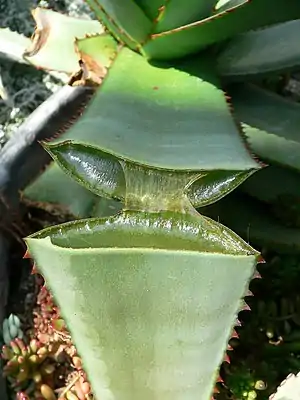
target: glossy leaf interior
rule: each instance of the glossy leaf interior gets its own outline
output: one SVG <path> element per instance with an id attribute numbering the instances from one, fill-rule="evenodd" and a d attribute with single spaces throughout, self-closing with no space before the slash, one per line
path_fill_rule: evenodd
<path id="1" fill-rule="evenodd" d="M 126 181 L 123 164 L 116 158 L 94 147 L 71 141 L 65 141 L 55 145 L 50 145 L 44 144 L 46 149 L 66 174 L 97 195 L 124 200 L 126 192 Z M 185 192 L 191 202 L 195 207 L 199 207 L 213 203 L 232 191 L 257 170 L 253 170 L 247 171 L 201 171 L 193 179 L 193 174 L 188 175 L 178 171 L 160 172 L 162 176 L 159 178 L 158 185 L 164 185 L 164 192 L 161 192 L 158 188 L 157 197 L 160 191 L 165 197 L 167 194 L 166 180 L 163 184 L 162 180 L 167 173 L 171 174 L 169 179 L 178 180 L 179 185 L 178 189 Z M 139 178 L 139 175 L 135 169 L 131 174 L 136 183 Z M 155 188 L 146 186 L 146 190 L 150 191 Z M 144 167 L 140 167 L 146 173 L 149 169 Z M 193 181 L 185 188 L 186 182 L 190 182 Z M 181 186 L 179 182 L 180 178 L 182 181 Z M 143 177 L 140 178 L 144 181 Z"/>

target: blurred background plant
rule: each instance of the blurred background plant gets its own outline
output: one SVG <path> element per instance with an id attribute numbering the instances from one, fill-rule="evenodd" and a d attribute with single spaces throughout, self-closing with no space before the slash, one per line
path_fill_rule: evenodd
<path id="1" fill-rule="evenodd" d="M 57 78 L 41 70 L 37 70 L 28 65 L 16 63 L 6 58 L 4 54 L 0 52 L 0 147 L 13 132 L 26 118 L 35 109 L 53 93 L 62 83 L 57 74 Z M 19 0 L 0 0 L 0 28 L 7 28 L 30 37 L 34 31 L 35 23 L 31 14 L 32 9 L 38 6 L 59 11 L 74 17 L 89 18 L 91 14 L 90 10 L 83 0 Z"/>

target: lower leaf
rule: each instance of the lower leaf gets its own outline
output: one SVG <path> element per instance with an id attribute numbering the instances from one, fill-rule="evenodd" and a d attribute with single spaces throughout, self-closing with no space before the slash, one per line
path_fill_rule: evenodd
<path id="1" fill-rule="evenodd" d="M 258 253 L 228 229 L 213 221 L 199 215 L 185 216 L 173 213 L 150 214 L 129 212 L 107 219 L 78 221 L 47 229 L 26 239 L 29 250 L 58 302 L 76 345 L 81 355 L 95 394 L 99 399 L 150 400 L 154 399 L 171 400 L 192 399 L 209 400 L 214 384 L 240 305 L 240 300 L 253 273 Z M 209 252 L 204 245 L 209 236 L 216 241 Z"/>

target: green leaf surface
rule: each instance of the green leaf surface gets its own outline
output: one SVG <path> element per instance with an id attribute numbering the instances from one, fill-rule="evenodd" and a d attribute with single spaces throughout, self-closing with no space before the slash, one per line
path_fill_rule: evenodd
<path id="1" fill-rule="evenodd" d="M 265 74 L 271 72 L 279 72 L 299 68 L 300 64 L 300 48 L 298 39 L 300 30 L 300 20 L 290 21 L 260 30 L 248 32 L 237 36 L 226 45 L 218 57 L 218 68 L 221 74 L 228 77 L 244 78 L 245 75 Z"/>
<path id="2" fill-rule="evenodd" d="M 36 21 L 37 27 L 34 40 L 24 54 L 27 61 L 36 66 L 48 70 L 54 70 L 69 73 L 73 73 L 79 69 L 78 58 L 74 47 L 75 38 L 82 38 L 89 34 L 99 34 L 103 32 L 103 28 L 98 21 L 79 19 L 67 16 L 47 9 L 36 8 L 33 15 Z"/>
<path id="3" fill-rule="evenodd" d="M 236 235 L 227 231 L 231 239 L 230 248 L 226 252 L 222 237 L 223 227 L 211 221 L 210 231 L 193 231 L 194 224 L 201 225 L 205 218 L 200 216 L 193 221 L 179 221 L 176 215 L 167 215 L 124 214 L 111 219 L 95 222 L 86 220 L 51 229 L 27 239 L 29 249 L 58 303 L 84 364 L 95 395 L 100 399 L 120 398 L 128 400 L 150 400 L 154 398 L 178 400 L 187 396 L 201 400 L 209 400 L 215 381 L 217 369 L 223 357 L 247 283 L 253 274 L 257 253 L 245 243 L 238 240 L 241 246 L 238 250 Z M 212 253 L 198 250 L 203 245 L 202 236 L 211 235 L 215 229 L 221 233 L 215 237 L 215 248 L 222 247 L 225 251 Z M 236 255 L 227 254 L 233 251 Z"/>
<path id="4" fill-rule="evenodd" d="M 78 143 L 67 142 L 63 142 L 57 145 L 48 145 L 44 144 L 45 149 L 49 152 L 52 157 L 64 172 L 90 191 L 98 195 L 111 198 L 124 199 L 126 188 L 125 178 L 123 169 L 118 159 L 96 149 L 90 146 Z"/>
<path id="5" fill-rule="evenodd" d="M 84 132 L 85 142 L 117 157 L 144 165 L 173 170 L 209 170 L 213 169 L 246 170 L 259 167 L 249 154 L 240 135 L 236 124 L 232 117 L 223 92 L 219 87 L 211 66 L 197 60 L 190 60 L 176 69 L 168 65 L 151 65 L 140 55 L 124 48 L 117 57 L 104 81 L 79 121 L 64 135 L 64 139 L 75 139 Z"/>
<path id="6" fill-rule="evenodd" d="M 76 40 L 75 45 L 81 59 L 87 62 L 91 60 L 91 59 L 99 65 L 103 67 L 108 68 L 116 56 L 118 47 L 114 39 L 108 34 L 104 33 L 99 35 L 88 37 L 81 39 Z"/>
<path id="7" fill-rule="evenodd" d="M 85 218 L 93 215 L 94 206 L 98 198 L 86 189 L 65 175 L 55 163 L 51 163 L 51 164 L 42 175 L 29 185 L 23 192 L 23 196 L 29 200 L 36 203 L 43 203 L 50 204 L 64 210 L 75 217 L 81 218 Z"/>
<path id="8" fill-rule="evenodd" d="M 229 90 L 237 119 L 244 124 L 244 129 L 250 145 L 255 154 L 265 161 L 291 167 L 300 171 L 300 105 L 275 94 L 251 85 L 239 85 L 233 87 Z"/>
<path id="9" fill-rule="evenodd" d="M 300 229 L 296 228 L 290 228 L 283 225 L 274 216 L 270 211 L 268 205 L 264 205 L 244 195 L 234 193 L 226 197 L 220 201 L 201 210 L 201 212 L 210 217 L 229 227 L 248 242 L 261 248 L 265 247 L 272 251 L 287 253 L 299 253 L 300 247 Z"/>
<path id="10" fill-rule="evenodd" d="M 238 6 L 244 3 L 246 1 L 244 0 L 219 0 L 215 6 L 215 12 L 222 12 L 231 8 L 234 7 Z"/>
<path id="11" fill-rule="evenodd" d="M 188 196 L 192 204 L 196 207 L 201 207 L 206 206 L 215 202 L 219 200 L 231 192 L 237 187 L 250 177 L 256 170 L 251 170 L 249 171 L 211 171 L 203 174 L 205 175 L 194 182 L 188 189 Z"/>
<path id="12" fill-rule="evenodd" d="M 133 49 L 138 49 L 139 45 L 145 41 L 151 32 L 152 27 L 152 23 L 133 0 L 85 0 L 95 13 L 98 19 L 103 22 L 113 35 Z"/>
<path id="13" fill-rule="evenodd" d="M 230 38 L 240 33 L 277 23 L 300 18 L 300 4 L 298 0 L 289 0 L 289 7 L 286 6 L 286 0 L 277 0 L 275 6 L 273 0 L 253 0 L 249 1 L 245 0 L 245 2 L 239 2 L 232 7 L 200 21 L 189 24 L 179 28 L 152 35 L 150 40 L 143 46 L 143 50 L 147 57 L 154 59 L 168 59 L 186 56 L 186 55 L 200 51 L 208 46 Z"/>
<path id="14" fill-rule="evenodd" d="M 7 58 L 19 63 L 28 63 L 23 57 L 24 50 L 28 47 L 30 43 L 30 39 L 22 35 L 7 28 L 0 28 L 0 58 Z"/>
<path id="15" fill-rule="evenodd" d="M 155 26 L 153 33 L 159 33 L 181 27 L 188 24 L 193 23 L 210 16 L 212 13 L 215 0 L 189 0 L 189 4 L 184 0 L 169 0 L 166 4 Z"/>

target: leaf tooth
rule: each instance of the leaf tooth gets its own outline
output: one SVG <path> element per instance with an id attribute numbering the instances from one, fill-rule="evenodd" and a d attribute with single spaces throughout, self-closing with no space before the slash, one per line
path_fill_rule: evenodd
<path id="1" fill-rule="evenodd" d="M 32 258 L 28 249 L 29 248 L 27 248 L 25 253 L 23 257 L 23 259 L 28 259 Z"/>
<path id="2" fill-rule="evenodd" d="M 230 358 L 226 352 L 224 356 L 223 362 L 227 362 L 229 365 L 231 363 Z"/>
<path id="3" fill-rule="evenodd" d="M 235 327 L 236 326 L 237 327 L 241 327 L 242 325 L 239 319 L 236 319 Z"/>
<path id="4" fill-rule="evenodd" d="M 219 375 L 216 381 L 218 383 L 224 383 L 224 381 L 220 375 Z"/>
<path id="5" fill-rule="evenodd" d="M 244 301 L 242 301 L 241 310 L 239 311 L 251 311 L 251 309 L 249 305 Z"/>
<path id="6" fill-rule="evenodd" d="M 231 338 L 239 339 L 239 336 L 235 329 L 233 329 L 231 336 Z"/>
<path id="7" fill-rule="evenodd" d="M 254 295 L 252 291 L 248 289 L 245 294 L 245 297 L 253 297 Z"/>
<path id="8" fill-rule="evenodd" d="M 255 271 L 253 275 L 252 279 L 261 279 L 262 277 L 260 273 L 256 270 Z"/>
<path id="9" fill-rule="evenodd" d="M 227 351 L 233 351 L 233 347 L 232 346 L 228 344 L 227 349 Z"/>
<path id="10" fill-rule="evenodd" d="M 34 263 L 32 268 L 31 273 L 32 275 L 37 274 L 38 274 L 38 269 L 37 271 L 36 263 Z"/>
<path id="11" fill-rule="evenodd" d="M 257 262 L 257 264 L 261 264 L 264 263 L 262 264 L 266 263 L 266 262 L 262 255 L 259 255 Z"/>

